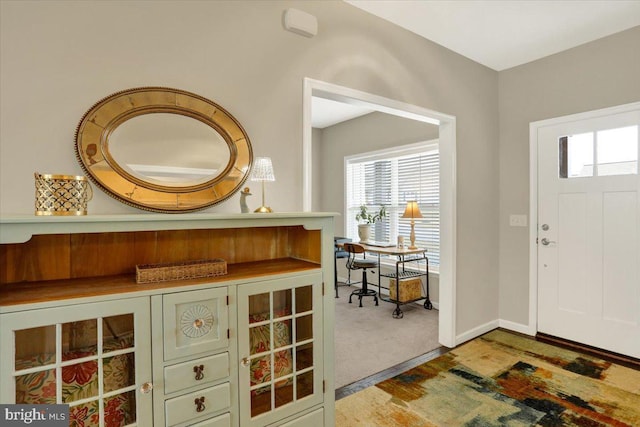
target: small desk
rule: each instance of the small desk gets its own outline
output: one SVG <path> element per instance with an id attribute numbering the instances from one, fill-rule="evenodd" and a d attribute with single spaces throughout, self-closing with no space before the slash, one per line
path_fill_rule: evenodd
<path id="1" fill-rule="evenodd" d="M 409 303 L 419 301 L 425 299 L 424 308 L 430 310 L 433 308 L 429 294 L 429 269 L 428 264 L 427 249 L 423 248 L 411 249 L 405 248 L 373 246 L 362 243 L 357 243 L 363 246 L 366 252 L 372 253 L 378 255 L 378 291 L 379 297 L 385 301 L 396 304 L 396 308 L 393 312 L 393 318 L 403 318 L 403 313 L 400 306 Z M 396 279 L 396 297 L 400 295 L 399 290 L 400 280 L 410 278 L 419 277 L 425 275 L 426 292 L 426 296 L 416 299 L 403 302 L 390 299 L 390 297 L 382 297 L 380 293 L 381 283 L 380 277 L 384 277 Z M 380 265 L 381 255 L 397 256 L 398 260 L 396 262 L 396 268 L 394 273 L 384 274 L 381 273 Z M 408 271 L 404 268 L 406 263 L 415 262 L 419 263 L 425 261 L 425 272 L 415 271 Z M 342 243 L 336 243 L 337 247 L 342 247 Z"/>

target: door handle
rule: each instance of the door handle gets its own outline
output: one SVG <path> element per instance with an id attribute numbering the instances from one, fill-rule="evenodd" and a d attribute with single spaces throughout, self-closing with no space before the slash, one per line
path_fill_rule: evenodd
<path id="1" fill-rule="evenodd" d="M 555 241 L 551 241 L 546 238 L 542 238 L 541 241 L 542 245 L 546 246 L 552 243 L 556 243 Z"/>

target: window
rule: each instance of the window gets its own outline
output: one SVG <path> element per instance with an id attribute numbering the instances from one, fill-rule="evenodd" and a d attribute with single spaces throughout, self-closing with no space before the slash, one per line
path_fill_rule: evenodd
<path id="1" fill-rule="evenodd" d="M 560 178 L 569 178 L 638 174 L 638 125 L 619 128 L 603 130 L 562 137 L 559 141 Z"/>
<path id="2" fill-rule="evenodd" d="M 355 217 L 361 205 L 366 205 L 369 211 L 377 212 L 382 205 L 387 207 L 388 216 L 384 221 L 376 223 L 371 232 L 371 240 L 390 242 L 396 242 L 399 235 L 404 237 L 408 245 L 410 230 L 410 221 L 401 218 L 408 200 L 417 200 L 423 216 L 423 220 L 415 220 L 416 245 L 427 248 L 430 265 L 439 266 L 440 229 L 439 208 L 439 162 L 438 141 L 434 140 L 385 150 L 361 154 L 345 158 L 346 175 L 345 228 L 347 237 L 358 240 L 357 222 Z"/>

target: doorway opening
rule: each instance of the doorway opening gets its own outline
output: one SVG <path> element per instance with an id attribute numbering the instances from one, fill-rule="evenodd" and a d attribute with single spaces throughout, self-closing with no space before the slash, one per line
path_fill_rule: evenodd
<path id="1" fill-rule="evenodd" d="M 313 185 L 312 106 L 314 97 L 335 101 L 349 105 L 363 107 L 371 110 L 435 125 L 438 129 L 440 160 L 440 250 L 439 289 L 439 321 L 438 340 L 441 345 L 448 347 L 456 347 L 455 310 L 456 281 L 455 275 L 456 197 L 456 170 L 455 166 L 456 140 L 456 118 L 446 114 L 361 91 L 308 78 L 304 78 L 303 95 L 303 211 L 312 211 L 314 193 Z"/>

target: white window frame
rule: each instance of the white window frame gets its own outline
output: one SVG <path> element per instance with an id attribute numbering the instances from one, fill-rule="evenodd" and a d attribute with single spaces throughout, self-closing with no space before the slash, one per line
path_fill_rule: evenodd
<path id="1" fill-rule="evenodd" d="M 439 153 L 439 139 L 430 140 L 363 153 L 344 157 L 344 163 L 345 189 L 344 194 L 345 198 L 344 203 L 344 228 L 346 236 L 356 241 L 358 240 L 357 232 L 357 228 L 355 220 L 356 207 L 350 206 L 349 201 L 353 199 L 348 170 L 349 164 L 359 162 L 368 162 L 389 159 L 396 159 L 414 156 L 425 153 Z M 389 242 L 396 242 L 400 223 L 398 219 L 397 210 L 388 210 L 389 215 L 385 221 L 389 221 L 390 231 Z M 396 192 L 392 192 L 391 202 L 391 206 L 397 206 L 403 202 L 401 195 Z M 440 250 L 436 258 L 436 263 L 430 263 L 430 272 L 437 274 L 439 267 Z M 397 188 L 397 168 L 393 168 L 391 179 L 393 188 Z M 383 257 L 380 263 L 388 265 L 395 265 L 396 260 L 388 257 Z M 415 225 L 420 228 L 420 220 L 417 220 Z M 407 234 L 405 241 L 408 246 L 408 236 Z M 438 244 L 440 244 L 440 236 L 438 236 Z M 401 205 L 397 209 L 404 209 Z M 417 241 L 419 246 L 419 238 Z"/>

